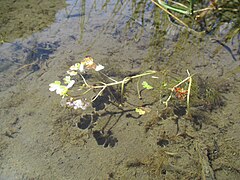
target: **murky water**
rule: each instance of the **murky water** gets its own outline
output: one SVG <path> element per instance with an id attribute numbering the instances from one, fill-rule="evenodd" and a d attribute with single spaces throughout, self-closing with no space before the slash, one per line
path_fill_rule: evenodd
<path id="1" fill-rule="evenodd" d="M 0 155 L 0 179 L 183 179 L 199 179 L 203 178 L 216 179 L 237 179 L 240 173 L 239 148 L 239 90 L 240 86 L 239 35 L 235 34 L 230 41 L 224 41 L 226 36 L 231 32 L 234 22 L 220 22 L 215 30 L 207 34 L 202 34 L 190 32 L 185 28 L 170 22 L 168 16 L 162 12 L 150 1 L 145 0 L 133 1 L 108 1 L 104 0 L 74 1 L 70 0 L 66 9 L 59 11 L 56 16 L 56 20 L 51 26 L 24 39 L 18 39 L 11 43 L 3 43 L 0 47 L 1 118 Z M 85 56 L 92 56 L 95 62 L 105 66 L 104 73 L 110 77 L 119 81 L 126 77 L 140 74 L 148 70 L 153 70 L 157 71 L 154 78 L 150 76 L 144 77 L 139 81 L 146 81 L 153 86 L 154 90 L 140 89 L 141 100 L 137 91 L 137 80 L 133 80 L 126 85 L 123 104 L 119 107 L 120 95 L 118 86 L 109 89 L 93 103 L 93 106 L 85 111 L 67 109 L 60 106 L 61 97 L 49 91 L 49 84 L 64 77 L 69 66 L 81 61 Z M 193 76 L 192 94 L 190 98 L 191 116 L 186 115 L 186 99 L 178 100 L 177 96 L 170 101 L 167 109 L 163 103 L 171 92 L 172 87 L 188 76 L 187 69 Z M 135 110 L 138 106 L 146 110 L 146 114 L 140 116 Z M 89 75 L 91 84 L 98 81 L 94 76 Z"/>

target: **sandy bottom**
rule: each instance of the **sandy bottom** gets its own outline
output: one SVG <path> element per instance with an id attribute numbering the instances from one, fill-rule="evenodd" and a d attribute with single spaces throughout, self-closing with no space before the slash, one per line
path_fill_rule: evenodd
<path id="1" fill-rule="evenodd" d="M 1 85 L 0 92 L 0 179 L 8 180 L 53 179 L 138 179 L 238 179 L 240 175 L 239 145 L 240 111 L 240 75 L 239 42 L 237 35 L 230 41 L 225 44 L 231 51 L 212 39 L 221 41 L 224 32 L 219 29 L 212 35 L 207 35 L 201 38 L 169 23 L 168 19 L 161 14 L 157 16 L 152 3 L 140 4 L 135 4 L 130 1 L 123 4 L 111 2 L 106 3 L 92 0 L 85 4 L 81 1 L 75 6 L 73 1 L 66 1 L 71 4 L 66 9 L 57 13 L 56 20 L 50 27 L 25 39 L 19 39 L 11 43 L 5 43 L 0 46 L 0 81 Z M 104 73 L 117 80 L 121 80 L 125 77 L 139 74 L 149 69 L 156 70 L 155 78 L 148 76 L 141 79 L 146 81 L 153 86 L 154 90 L 147 90 L 140 87 L 142 99 L 138 98 L 135 79 L 128 83 L 125 89 L 123 106 L 119 106 L 119 91 L 115 86 L 94 102 L 93 106 L 84 111 L 64 108 L 60 106 L 61 97 L 49 91 L 49 84 L 64 77 L 69 66 L 80 61 L 87 55 L 92 56 L 96 62 L 105 66 Z M 193 81 L 198 88 L 193 91 L 190 100 L 191 117 L 186 115 L 186 99 L 180 100 L 174 98 L 170 101 L 167 109 L 162 102 L 166 99 L 171 87 L 187 77 L 187 68 L 193 75 Z M 141 116 L 135 111 L 135 107 L 144 107 L 149 111 Z M 226 31 L 230 24 L 222 24 Z M 92 82 L 98 81 L 90 76 Z M 109 91 L 114 95 L 109 95 Z"/>

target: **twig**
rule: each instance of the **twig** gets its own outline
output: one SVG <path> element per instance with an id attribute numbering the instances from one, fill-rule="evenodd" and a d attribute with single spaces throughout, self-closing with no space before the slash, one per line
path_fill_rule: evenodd
<path id="1" fill-rule="evenodd" d="M 189 82 L 187 94 L 187 116 L 191 115 L 190 114 L 190 94 L 192 82 L 192 77 L 187 69 L 187 73 L 189 78 Z"/>
<path id="2" fill-rule="evenodd" d="M 140 77 L 137 82 L 137 88 L 138 98 L 141 99 L 142 99 L 139 87 L 139 83 L 141 79 Z"/>

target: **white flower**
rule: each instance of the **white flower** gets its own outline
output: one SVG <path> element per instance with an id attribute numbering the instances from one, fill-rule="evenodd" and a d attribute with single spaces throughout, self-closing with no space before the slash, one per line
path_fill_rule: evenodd
<path id="1" fill-rule="evenodd" d="M 72 107 L 74 104 L 71 102 L 66 102 L 66 104 L 68 107 Z"/>
<path id="2" fill-rule="evenodd" d="M 68 70 L 70 71 L 67 71 L 67 74 L 71 75 L 69 76 L 73 76 L 77 75 L 77 72 L 72 70 Z"/>
<path id="3" fill-rule="evenodd" d="M 67 87 L 68 89 L 72 87 L 75 83 L 75 80 L 71 80 L 68 84 Z"/>
<path id="4" fill-rule="evenodd" d="M 82 108 L 84 104 L 81 99 L 74 101 L 73 104 L 73 108 L 75 109 Z"/>
<path id="5" fill-rule="evenodd" d="M 80 63 L 77 63 L 73 65 L 68 69 L 75 71 L 73 70 L 79 70 L 80 68 Z"/>
<path id="6" fill-rule="evenodd" d="M 76 100 L 72 102 L 66 102 L 66 105 L 69 107 L 73 107 L 75 109 L 79 109 L 80 108 L 84 110 L 86 109 L 89 104 L 90 103 L 86 103 L 81 100 L 82 99 L 77 99 L 79 100 Z"/>
<path id="7" fill-rule="evenodd" d="M 83 71 L 84 73 L 85 71 L 84 63 L 81 63 L 80 66 L 79 70 L 82 74 Z"/>
<path id="8" fill-rule="evenodd" d="M 85 66 L 84 68 L 85 64 L 86 63 L 81 62 L 82 63 L 77 63 L 73 65 L 70 67 L 70 71 L 68 71 L 69 73 L 68 74 L 72 73 L 74 75 L 78 74 L 76 73 L 78 72 L 74 72 L 78 70 L 82 73 L 83 72 L 85 72 Z"/>
<path id="9" fill-rule="evenodd" d="M 76 109 L 80 108 L 84 110 L 86 109 L 87 105 L 86 103 L 85 103 L 80 99 L 73 102 L 73 108 Z"/>
<path id="10" fill-rule="evenodd" d="M 99 71 L 105 68 L 104 67 L 104 66 L 100 64 L 98 64 L 95 69 L 95 71 Z"/>
<path id="11" fill-rule="evenodd" d="M 67 88 L 70 88 L 74 85 L 75 81 L 76 80 L 71 80 L 71 76 L 67 76 L 63 79 L 65 84 L 67 84 Z"/>
<path id="12" fill-rule="evenodd" d="M 56 81 L 53 83 L 49 84 L 50 88 L 49 89 L 50 91 L 54 91 L 58 89 L 61 83 L 60 81 Z"/>
<path id="13" fill-rule="evenodd" d="M 51 91 L 56 91 L 56 94 L 60 94 L 59 95 L 64 97 L 65 95 L 66 97 L 68 89 L 67 86 L 61 85 L 61 82 L 60 81 L 56 81 L 53 83 L 49 84 L 50 88 L 48 89 Z"/>
<path id="14" fill-rule="evenodd" d="M 67 76 L 63 79 L 65 84 L 69 84 L 71 80 L 71 77 L 69 76 Z"/>
<path id="15" fill-rule="evenodd" d="M 62 85 L 60 86 L 59 87 L 56 91 L 57 95 L 58 93 L 59 95 L 65 97 L 63 96 L 67 95 L 68 88 L 65 86 Z"/>

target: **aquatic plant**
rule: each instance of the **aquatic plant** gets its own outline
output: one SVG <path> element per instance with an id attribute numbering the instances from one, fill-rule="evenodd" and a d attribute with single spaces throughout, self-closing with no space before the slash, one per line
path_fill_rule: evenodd
<path id="1" fill-rule="evenodd" d="M 154 88 L 145 81 L 143 81 L 142 84 L 143 88 L 148 89 L 149 90 Z"/>
<path id="2" fill-rule="evenodd" d="M 154 4 L 169 15 L 179 23 L 184 26 L 191 30 L 195 29 L 194 28 L 190 26 L 189 22 L 188 21 L 192 22 L 193 24 L 197 23 L 201 26 L 207 22 L 205 21 L 212 21 L 212 18 L 207 18 L 208 15 L 211 15 L 212 17 L 219 18 L 221 17 L 223 13 L 230 12 L 235 16 L 234 14 L 240 10 L 237 7 L 239 3 L 240 2 L 234 1 L 228 1 L 206 0 L 205 1 L 187 0 L 180 1 L 174 0 L 167 0 L 169 1 L 161 0 L 151 0 Z M 214 24 L 218 22 L 212 22 Z"/>
<path id="3" fill-rule="evenodd" d="M 122 86 L 121 87 L 121 102 L 123 101 L 123 97 L 124 89 L 125 85 L 133 79 L 139 78 L 156 73 L 156 71 L 147 71 L 141 74 L 136 75 L 123 78 L 122 80 L 118 81 L 99 71 L 104 70 L 104 66 L 100 64 L 96 64 L 93 60 L 93 58 L 87 55 L 82 61 L 71 66 L 67 71 L 68 75 L 63 78 L 63 85 L 60 81 L 56 81 L 48 85 L 50 86 L 49 91 L 56 91 L 56 93 L 62 97 L 61 105 L 75 109 L 79 109 L 80 108 L 84 110 L 102 94 L 106 88 L 118 85 Z M 88 83 L 86 79 L 86 72 L 92 70 L 107 78 L 110 82 L 104 82 L 102 81 L 98 82 Z M 145 88 L 149 89 L 153 88 L 146 82 L 144 82 L 143 85 Z M 81 81 L 81 84 L 77 87 L 80 87 L 76 90 L 73 89 L 77 82 Z M 90 99 L 86 96 L 91 90 L 94 95 Z M 100 90 L 96 93 L 95 90 Z"/>
<path id="4" fill-rule="evenodd" d="M 177 99 L 182 100 L 186 99 L 187 107 L 187 115 L 190 115 L 190 97 L 192 82 L 192 76 L 194 76 L 190 74 L 188 70 L 187 71 L 188 77 L 184 79 L 180 82 L 175 85 L 171 88 L 171 92 L 166 101 L 162 102 L 166 105 L 167 108 L 168 106 L 168 104 L 173 95 L 175 95 L 176 98 L 177 96 Z M 185 84 L 185 87 L 181 87 L 181 85 L 182 85 Z"/>
<path id="5" fill-rule="evenodd" d="M 103 71 L 105 67 L 101 64 L 95 63 L 92 57 L 87 56 L 83 60 L 72 65 L 66 72 L 67 75 L 61 81 L 57 80 L 49 84 L 49 90 L 57 94 L 62 97 L 60 105 L 73 109 L 79 109 L 86 110 L 89 106 L 96 107 L 96 103 L 103 103 L 101 99 L 103 97 L 107 94 L 112 95 L 118 103 L 118 107 L 122 108 L 124 100 L 123 97 L 126 84 L 135 82 L 131 80 L 137 79 L 136 84 L 136 94 L 140 100 L 145 97 L 140 95 L 142 91 L 152 91 L 153 96 L 160 95 L 160 103 L 165 106 L 159 114 L 164 114 L 165 118 L 172 115 L 167 112 L 170 109 L 184 109 L 184 111 L 188 117 L 192 116 L 190 105 L 190 97 L 191 99 L 191 107 L 195 107 L 200 105 L 213 106 L 222 103 L 221 99 L 217 92 L 214 88 L 202 88 L 202 85 L 193 81 L 193 75 L 187 69 L 187 77 L 176 81 L 175 78 L 167 73 L 150 70 L 136 75 L 124 77 L 120 80 L 116 80 L 106 75 Z M 136 105 L 130 104 L 131 110 L 139 114 L 140 116 L 149 113 L 152 109 L 151 107 L 145 104 L 141 105 Z M 149 79 L 140 80 L 143 77 L 155 74 Z M 158 102 L 157 98 L 154 102 Z M 186 103 L 186 106 L 181 106 Z M 202 91 L 203 95 L 200 95 Z M 114 96 L 118 94 L 120 96 Z"/>

